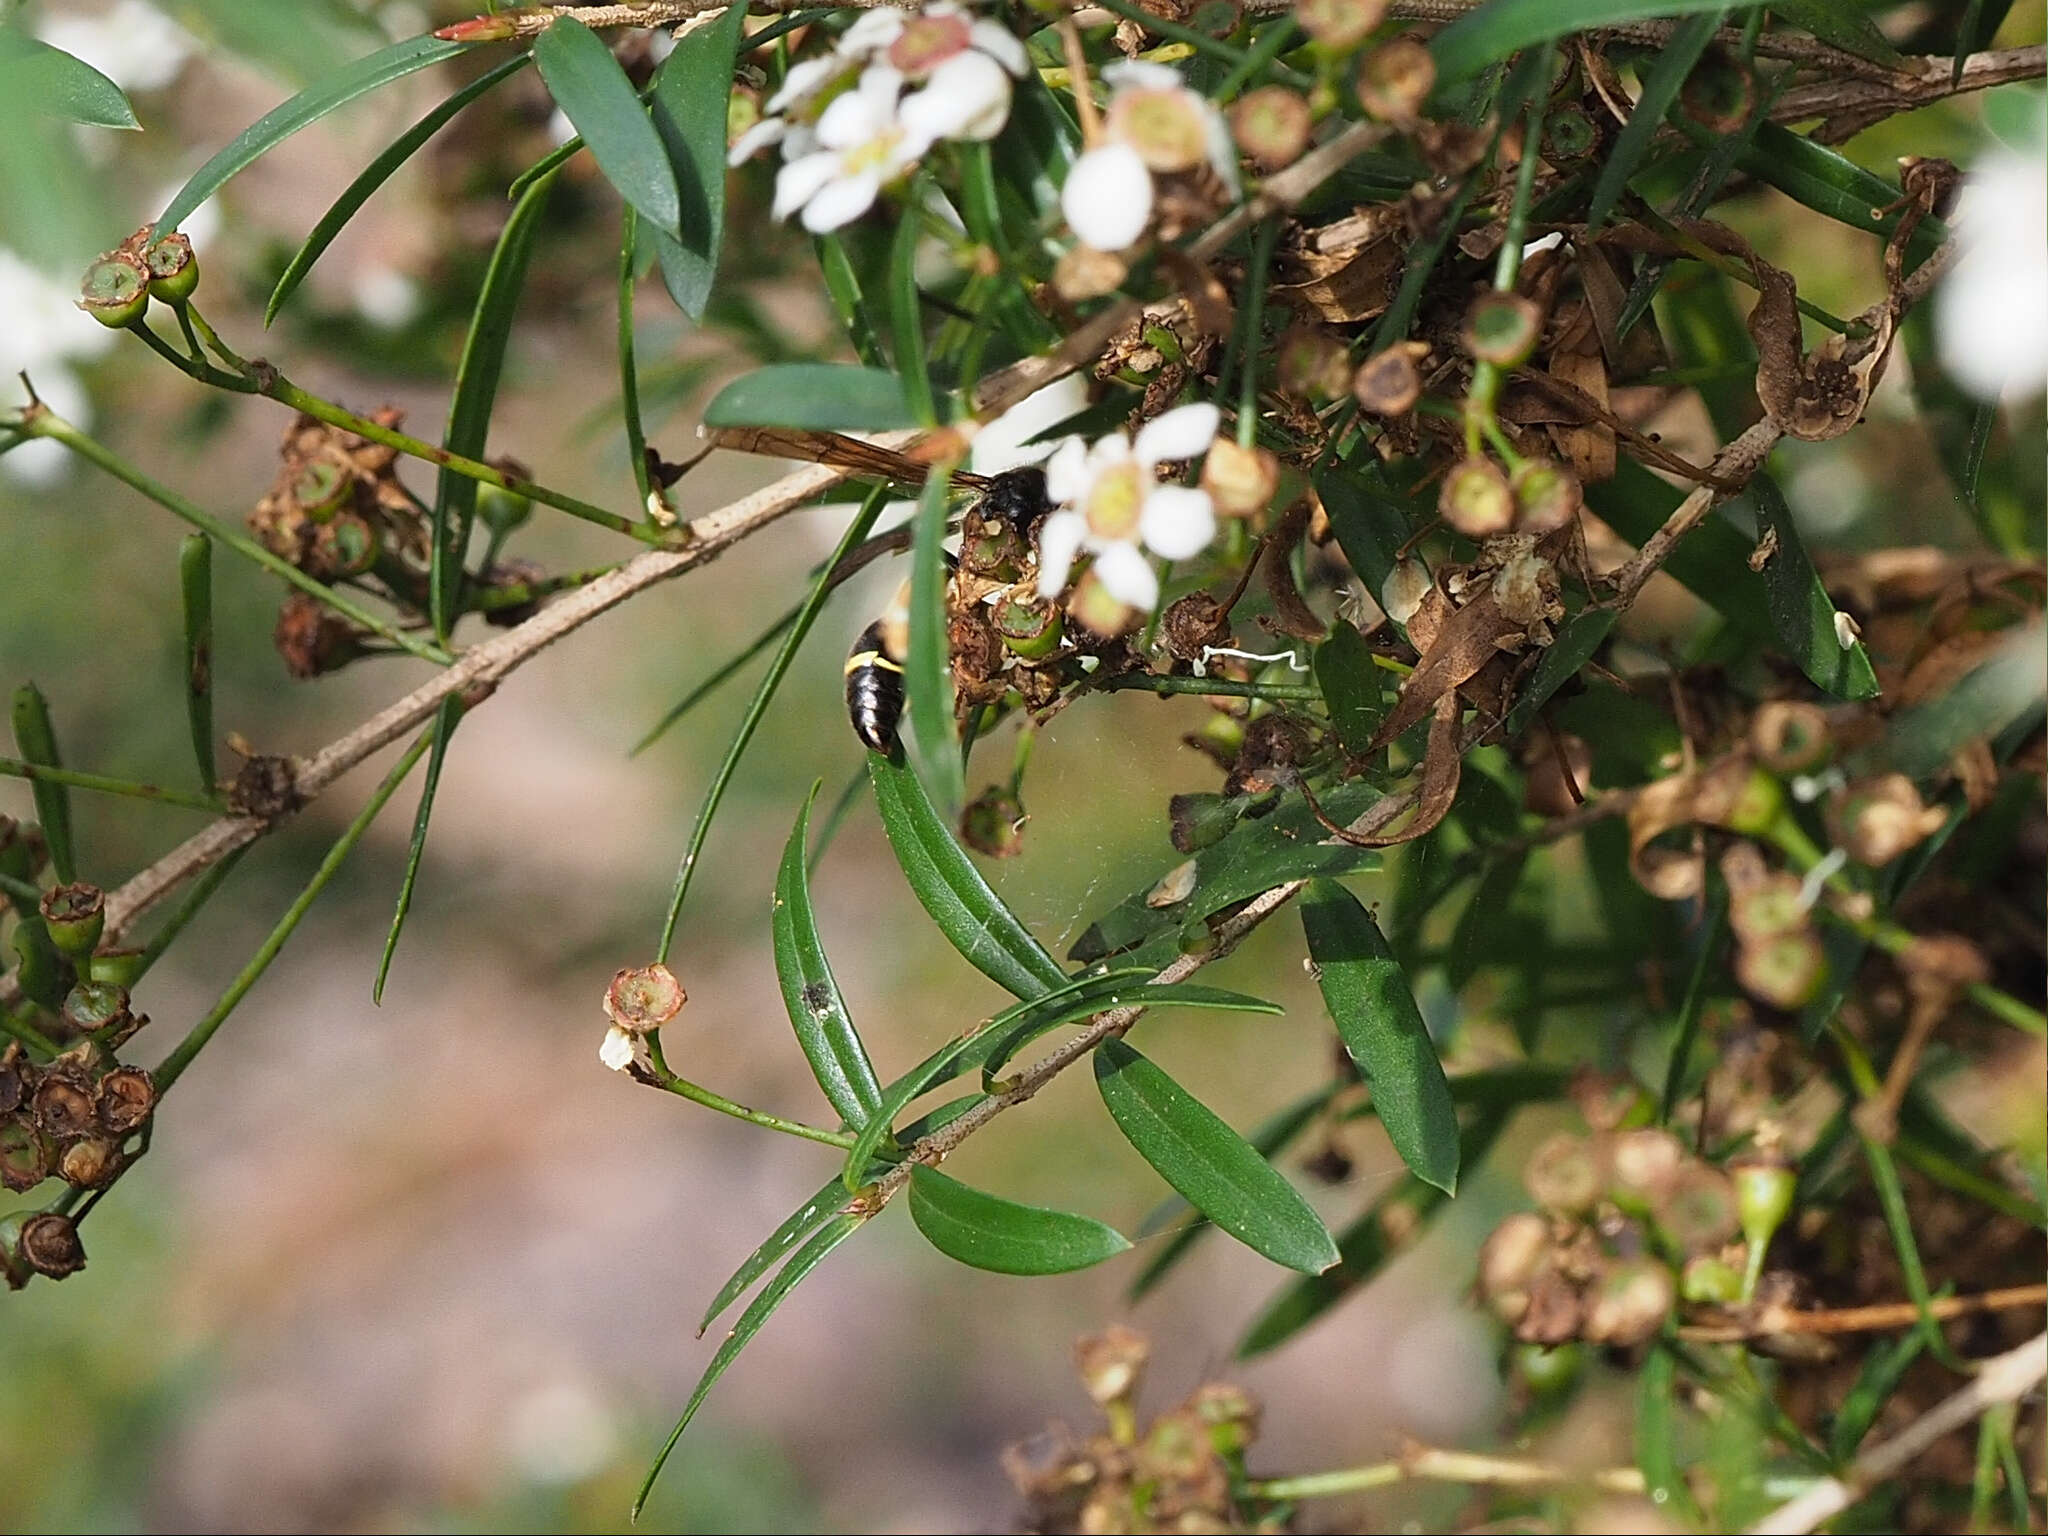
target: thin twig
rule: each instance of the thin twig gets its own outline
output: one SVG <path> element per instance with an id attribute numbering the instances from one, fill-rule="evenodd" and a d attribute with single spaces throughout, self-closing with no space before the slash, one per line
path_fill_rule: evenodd
<path id="1" fill-rule="evenodd" d="M 1414 1479 L 1516 1488 L 1543 1487 L 1577 1484 L 1605 1492 L 1640 1495 L 1646 1490 L 1642 1472 L 1635 1467 L 1571 1468 L 1532 1460 L 1416 1445 L 1407 1447 L 1398 1458 L 1355 1468 L 1251 1482 L 1248 1491 L 1261 1500 L 1288 1501 L 1351 1494 Z"/>
<path id="2" fill-rule="evenodd" d="M 2016 1402 L 2048 1377 L 2048 1333 L 2043 1333 L 2011 1351 L 1983 1362 L 1977 1376 L 1963 1389 L 1930 1410 L 1892 1438 L 1859 1456 L 1842 1478 L 1824 1478 L 1750 1528 L 1751 1536 L 1803 1536 L 1850 1507 L 1870 1488 L 1894 1476 L 1942 1438 L 1999 1405 Z"/>
<path id="3" fill-rule="evenodd" d="M 1754 1318 L 1727 1324 L 1697 1324 L 1680 1327 L 1680 1338 L 1703 1343 L 1733 1343 L 1756 1338 L 1783 1335 L 1830 1335 L 1888 1331 L 1915 1326 L 1925 1314 L 1939 1320 L 1992 1312 L 2048 1306 L 2048 1284 L 2004 1288 L 1977 1294 L 1932 1298 L 1924 1310 L 1912 1301 L 1818 1310 L 1762 1309 Z"/>

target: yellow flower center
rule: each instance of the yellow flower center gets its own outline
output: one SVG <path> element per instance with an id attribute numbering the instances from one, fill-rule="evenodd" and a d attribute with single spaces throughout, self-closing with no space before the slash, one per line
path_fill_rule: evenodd
<path id="1" fill-rule="evenodd" d="M 1144 496 L 1140 466 L 1133 460 L 1110 467 L 1097 477 L 1090 491 L 1084 510 L 1090 531 L 1101 540 L 1128 541 L 1136 538 Z"/>

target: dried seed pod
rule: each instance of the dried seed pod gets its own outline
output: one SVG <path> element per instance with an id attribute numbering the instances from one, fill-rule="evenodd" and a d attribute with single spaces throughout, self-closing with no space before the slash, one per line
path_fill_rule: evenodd
<path id="1" fill-rule="evenodd" d="M 1313 326 L 1296 325 L 1281 335 L 1276 346 L 1276 377 L 1280 391 L 1297 397 L 1315 399 L 1335 397 L 1345 392 L 1352 377 L 1348 351 L 1338 338 Z"/>
<path id="2" fill-rule="evenodd" d="M 1803 884 L 1798 877 L 1782 872 L 1769 874 L 1739 890 L 1731 886 L 1729 915 L 1731 924 L 1742 943 L 1756 943 L 1784 934 L 1801 931 L 1809 927 L 1809 907 L 1803 896 Z"/>
<path id="3" fill-rule="evenodd" d="M 83 882 L 57 886 L 43 893 L 40 903 L 40 910 L 46 932 L 58 951 L 75 964 L 89 956 L 102 936 L 105 918 L 105 893 L 98 887 Z"/>
<path id="4" fill-rule="evenodd" d="M 616 973 L 605 995 L 604 1011 L 613 1024 L 629 1032 L 639 1034 L 652 1033 L 673 1019 L 687 1002 L 687 994 L 666 964 L 656 962 L 647 966 L 623 969 Z"/>
<path id="5" fill-rule="evenodd" d="M 86 1257 L 71 1216 L 45 1212 L 28 1217 L 22 1224 L 18 1244 L 19 1255 L 33 1271 L 53 1279 L 62 1279 L 84 1267 Z"/>
<path id="6" fill-rule="evenodd" d="M 286 491 L 291 503 L 308 519 L 317 524 L 325 521 L 354 499 L 355 476 L 349 465 L 338 456 L 316 458 L 302 465 L 288 483 Z"/>
<path id="7" fill-rule="evenodd" d="M 0 1120 L 0 1186 L 17 1193 L 24 1193 L 36 1187 L 49 1175 L 53 1161 L 53 1150 L 48 1139 L 29 1118 L 17 1114 Z"/>
<path id="8" fill-rule="evenodd" d="M 0 1052 L 0 1115 L 11 1114 L 28 1101 L 37 1077 L 36 1069 L 19 1042 L 11 1041 Z"/>
<path id="9" fill-rule="evenodd" d="M 1232 633 L 1228 615 L 1219 601 L 1205 593 L 1187 594 L 1169 605 L 1163 615 L 1161 633 L 1169 653 L 1179 660 L 1194 661 L 1202 658 L 1207 649 L 1230 645 Z"/>
<path id="10" fill-rule="evenodd" d="M 1467 311 L 1460 337 L 1461 344 L 1474 359 L 1512 368 L 1526 361 L 1533 353 L 1542 331 L 1544 317 L 1542 308 L 1533 300 L 1517 292 L 1488 289 L 1479 294 Z"/>
<path id="11" fill-rule="evenodd" d="M 1356 48 L 1380 23 L 1388 8 L 1388 0 L 1295 0 L 1295 19 L 1305 33 L 1326 49 L 1342 52 Z"/>
<path id="12" fill-rule="evenodd" d="M 1825 956 L 1818 939 L 1806 929 L 1740 945 L 1735 967 L 1737 980 L 1756 1000 L 1786 1012 L 1801 1008 L 1817 995 L 1827 975 Z"/>
<path id="13" fill-rule="evenodd" d="M 1278 458 L 1267 449 L 1240 447 L 1233 439 L 1219 438 L 1210 446 L 1204 461 L 1200 486 L 1209 493 L 1217 514 L 1229 517 L 1249 517 L 1268 508 L 1279 486 L 1280 466 Z"/>
<path id="14" fill-rule="evenodd" d="M 1684 1146 L 1675 1135 L 1666 1130 L 1644 1127 L 1618 1133 L 1611 1143 L 1608 1160 L 1608 1194 L 1617 1207 L 1632 1215 L 1643 1215 L 1666 1200 L 1688 1158 Z"/>
<path id="15" fill-rule="evenodd" d="M 1607 1182 L 1599 1150 L 1586 1138 L 1562 1131 L 1536 1147 L 1523 1171 L 1524 1186 L 1539 1206 L 1560 1215 L 1581 1215 L 1591 1210 L 1601 1196 Z"/>
<path id="16" fill-rule="evenodd" d="M 1733 1237 L 1738 1228 L 1736 1192 L 1727 1174 L 1709 1164 L 1691 1159 L 1680 1169 L 1662 1200 L 1657 1203 L 1653 1214 L 1657 1225 L 1674 1248 L 1687 1254 L 1716 1250 Z"/>
<path id="17" fill-rule="evenodd" d="M 75 1032 L 89 1034 L 120 1026 L 129 1016 L 130 995 L 125 988 L 114 984 L 82 979 L 65 997 L 61 1011 L 65 1024 Z"/>
<path id="18" fill-rule="evenodd" d="M 361 654 L 362 630 L 308 594 L 293 592 L 281 605 L 272 641 L 292 677 L 310 679 L 339 669 Z"/>
<path id="19" fill-rule="evenodd" d="M 158 1094 L 152 1078 L 144 1069 L 132 1066 L 121 1066 L 109 1071 L 100 1079 L 95 1092 L 95 1106 L 98 1122 L 105 1131 L 117 1137 L 125 1136 L 141 1129 L 153 1113 Z"/>
<path id="20" fill-rule="evenodd" d="M 64 1149 L 59 1159 L 57 1171 L 66 1182 L 78 1188 L 101 1189 L 111 1184 L 120 1172 L 125 1161 L 118 1143 L 112 1137 L 88 1136 L 72 1143 Z"/>
<path id="21" fill-rule="evenodd" d="M 1598 127 L 1589 115 L 1576 107 L 1564 106 L 1547 114 L 1543 128 L 1541 150 L 1542 157 L 1560 168 L 1585 159 L 1600 149 L 1601 139 Z"/>
<path id="22" fill-rule="evenodd" d="M 1438 511 L 1449 525 L 1468 538 L 1482 540 L 1507 531 L 1514 523 L 1515 501 L 1504 474 L 1489 458 L 1468 457 L 1453 465 L 1445 475 L 1439 490 Z"/>
<path id="23" fill-rule="evenodd" d="M 1423 385 L 1418 363 L 1428 354 L 1428 344 L 1417 341 L 1404 341 L 1395 343 L 1370 357 L 1358 368 L 1351 381 L 1352 392 L 1363 409 L 1384 416 L 1399 416 L 1411 411 L 1420 398 Z"/>
<path id="24" fill-rule="evenodd" d="M 1520 530 L 1540 537 L 1568 526 L 1583 506 L 1583 489 L 1577 476 L 1568 468 L 1550 459 L 1532 458 L 1523 461 L 1510 476 L 1516 507 L 1516 525 Z"/>
<path id="25" fill-rule="evenodd" d="M 992 785 L 963 810 L 959 829 L 962 840 L 975 850 L 993 858 L 1006 858 L 1021 853 L 1024 824 L 1028 819 L 1021 800 L 1012 788 Z"/>
<path id="26" fill-rule="evenodd" d="M 1780 775 L 1810 772 L 1824 763 L 1830 755 L 1831 745 L 1827 716 L 1822 708 L 1807 701 L 1773 700 L 1759 705 L 1750 723 L 1748 742 L 1761 764 Z"/>
<path id="27" fill-rule="evenodd" d="M 1747 123 L 1756 103 L 1757 85 L 1754 70 L 1718 46 L 1708 50 L 1688 76 L 1680 92 L 1681 111 L 1716 134 L 1734 134 Z"/>
<path id="28" fill-rule="evenodd" d="M 173 232 L 154 241 L 143 250 L 142 259 L 147 272 L 150 296 L 174 305 L 183 305 L 196 289 L 199 278 L 199 264 L 188 236 L 181 232 Z"/>
<path id="29" fill-rule="evenodd" d="M 38 1081 L 31 1102 L 31 1110 L 36 1126 L 54 1140 L 61 1142 L 92 1131 L 96 1124 L 92 1085 L 86 1077 L 60 1058 Z"/>
<path id="30" fill-rule="evenodd" d="M 1844 849 L 1852 860 L 1872 868 L 1885 865 L 1925 840 L 1945 824 L 1949 812 L 1942 806 L 1926 806 L 1912 780 L 1899 773 L 1888 773 L 1846 786 L 1831 802 L 1828 819 L 1836 845 Z"/>
<path id="31" fill-rule="evenodd" d="M 1527 1311 L 1530 1303 L 1528 1288 L 1550 1257 L 1553 1247 L 1549 1223 L 1536 1213 L 1520 1212 L 1506 1217 L 1487 1238 L 1480 1250 L 1475 1285 L 1479 1295 L 1503 1322 L 1515 1325 Z"/>
<path id="32" fill-rule="evenodd" d="M 994 623 L 995 631 L 1008 651 L 1028 661 L 1042 661 L 1059 650 L 1064 634 L 1064 627 L 1059 609 L 1055 604 L 1032 596 L 1021 596 L 1014 593 L 997 608 Z"/>
<path id="33" fill-rule="evenodd" d="M 1314 124 L 1309 103 L 1300 93 L 1278 85 L 1258 88 L 1244 95 L 1232 108 L 1229 121 L 1233 137 L 1240 150 L 1265 172 L 1276 171 L 1294 163 L 1306 151 Z"/>
<path id="34" fill-rule="evenodd" d="M 1137 1393 L 1149 1356 L 1149 1343 L 1142 1334 L 1121 1325 L 1113 1325 L 1100 1333 L 1084 1336 L 1075 1346 L 1075 1361 L 1085 1389 L 1093 1401 L 1102 1406 L 1128 1401 Z"/>
<path id="35" fill-rule="evenodd" d="M 1362 107 L 1373 117 L 1398 126 L 1414 122 L 1433 89 L 1436 77 L 1435 60 L 1426 46 L 1411 38 L 1399 37 L 1376 46 L 1362 57 L 1355 82 Z"/>
<path id="36" fill-rule="evenodd" d="M 1583 1332 L 1586 1341 L 1618 1348 L 1629 1348 L 1647 1342 L 1660 1332 L 1676 1301 L 1676 1287 L 1670 1270 L 1661 1263 L 1646 1258 L 1625 1261 L 1613 1267 L 1594 1287 L 1587 1308 Z"/>
<path id="37" fill-rule="evenodd" d="M 330 578 L 361 575 L 375 567 L 380 548 L 376 534 L 367 519 L 352 511 L 343 511 L 315 528 L 307 556 L 306 566 L 317 574 Z"/>

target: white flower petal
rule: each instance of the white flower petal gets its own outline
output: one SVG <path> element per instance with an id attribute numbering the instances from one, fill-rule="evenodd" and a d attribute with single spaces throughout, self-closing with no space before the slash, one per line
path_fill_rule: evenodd
<path id="1" fill-rule="evenodd" d="M 1190 459 L 1206 451 L 1215 440 L 1220 424 L 1220 410 L 1214 404 L 1203 402 L 1177 407 L 1162 414 L 1141 427 L 1134 448 L 1135 456 L 1148 470 L 1163 461 Z"/>
<path id="2" fill-rule="evenodd" d="M 873 64 L 864 71 L 855 89 L 834 98 L 817 120 L 816 130 L 820 144 L 828 148 L 842 150 L 869 144 L 894 124 L 902 78 L 896 70 Z"/>
<path id="3" fill-rule="evenodd" d="M 830 54 L 800 61 L 790 67 L 780 87 L 768 98 L 763 110 L 769 114 L 776 114 L 793 104 L 800 104 L 815 95 L 849 68 L 847 60 Z"/>
<path id="4" fill-rule="evenodd" d="M 2048 381 L 2048 246 L 2048 181 L 2040 155 L 1999 148 L 1986 154 L 1976 163 L 1960 197 L 1955 223 L 1962 252 L 1936 291 L 1934 319 L 1942 366 L 1970 393 L 1984 400 L 2038 395 Z"/>
<path id="5" fill-rule="evenodd" d="M 904 14 L 892 7 L 882 6 L 863 13 L 843 34 L 837 46 L 837 51 L 847 58 L 864 58 L 886 50 L 905 30 Z"/>
<path id="6" fill-rule="evenodd" d="M 783 140 L 790 126 L 784 118 L 770 117 L 761 120 L 748 129 L 733 143 L 728 152 L 728 166 L 736 167 L 748 160 L 761 149 Z"/>
<path id="7" fill-rule="evenodd" d="M 1149 612 L 1159 600 L 1159 581 L 1149 562 L 1135 544 L 1118 541 L 1106 545 L 1098 554 L 1093 569 L 1102 586 L 1114 597 L 1133 608 Z"/>
<path id="8" fill-rule="evenodd" d="M 802 220 L 804 227 L 813 233 L 829 233 L 858 218 L 872 206 L 880 190 L 881 177 L 873 172 L 864 172 L 831 181 L 805 204 Z"/>
<path id="9" fill-rule="evenodd" d="M 1038 390 L 982 426 L 973 439 L 969 467 L 977 474 L 992 475 L 1025 465 L 1043 463 L 1060 444 L 1056 441 L 1032 442 L 1035 437 L 1087 408 L 1087 385 L 1084 377 L 1076 372 Z"/>
<path id="10" fill-rule="evenodd" d="M 1215 535 L 1217 524 L 1210 495 L 1199 489 L 1170 485 L 1158 487 L 1148 496 L 1141 511 L 1140 532 L 1145 545 L 1164 558 L 1174 560 L 1189 559 L 1208 547 Z"/>
<path id="11" fill-rule="evenodd" d="M 1093 478 L 1087 465 L 1088 447 L 1080 437 L 1069 437 L 1056 444 L 1046 463 L 1048 499 L 1055 505 L 1072 505 L 1085 499 Z"/>
<path id="12" fill-rule="evenodd" d="M 970 39 L 974 47 L 992 58 L 1012 75 L 1022 78 L 1029 70 L 1028 53 L 1022 41 L 1001 25 L 987 20 L 977 20 L 970 25 Z"/>
<path id="13" fill-rule="evenodd" d="M 924 133 L 928 139 L 953 138 L 983 140 L 995 137 L 1007 119 L 1011 97 L 1010 78 L 992 58 L 970 49 L 952 56 L 933 69 L 925 88 L 906 98 L 898 111 L 901 122 L 911 131 Z"/>
<path id="14" fill-rule="evenodd" d="M 772 217 L 781 221 L 810 202 L 839 173 L 840 157 L 831 151 L 820 151 L 785 163 L 777 173 L 775 195 L 771 211 Z"/>
<path id="15" fill-rule="evenodd" d="M 1144 60 L 1122 60 L 1105 66 L 1101 72 L 1102 79 L 1118 89 L 1169 89 L 1185 86 L 1185 81 L 1179 72 L 1166 65 Z"/>
<path id="16" fill-rule="evenodd" d="M 599 1058 L 603 1065 L 614 1071 L 624 1071 L 632 1064 L 635 1053 L 635 1041 L 630 1033 L 617 1025 L 612 1025 L 607 1030 L 600 1047 Z"/>
<path id="17" fill-rule="evenodd" d="M 1069 511 L 1057 511 L 1046 517 L 1040 527 L 1038 590 L 1042 599 L 1051 599 L 1064 590 L 1074 559 L 1086 535 L 1086 520 L 1080 513 Z"/>
<path id="18" fill-rule="evenodd" d="M 1143 233 L 1152 209 L 1153 187 L 1150 173 L 1135 149 L 1120 143 L 1108 143 L 1083 153 L 1071 167 L 1061 192 L 1061 209 L 1074 233 L 1089 246 L 1101 251 L 1121 251 L 1133 245 Z"/>
<path id="19" fill-rule="evenodd" d="M 1236 148 L 1227 124 L 1221 114 L 1205 99 L 1198 98 L 1203 118 L 1209 162 L 1234 199 L 1241 195 Z"/>

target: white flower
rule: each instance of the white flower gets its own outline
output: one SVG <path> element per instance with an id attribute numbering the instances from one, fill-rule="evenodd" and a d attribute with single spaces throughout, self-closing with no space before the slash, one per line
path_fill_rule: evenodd
<path id="1" fill-rule="evenodd" d="M 791 154 L 796 134 L 785 140 L 784 153 L 789 157 L 777 176 L 773 216 L 782 220 L 801 210 L 802 224 L 813 233 L 828 233 L 861 216 L 873 203 L 882 186 L 905 173 L 931 145 L 932 136 L 913 127 L 898 110 L 902 76 L 883 66 L 870 66 L 854 89 L 835 98 L 820 117 L 814 131 L 815 149 L 805 144 L 803 153 Z"/>
<path id="2" fill-rule="evenodd" d="M 1156 481 L 1155 472 L 1161 461 L 1188 459 L 1206 451 L 1215 439 L 1221 415 L 1216 406 L 1207 403 L 1178 407 L 1145 424 L 1135 441 L 1118 431 L 1086 447 L 1078 437 L 1064 440 L 1047 461 L 1047 492 L 1056 509 L 1040 528 L 1039 591 L 1042 598 L 1054 597 L 1065 587 L 1075 556 L 1084 549 L 1094 555 L 1094 573 L 1111 596 L 1134 608 L 1151 609 L 1159 595 L 1158 580 L 1144 553 L 1147 549 L 1169 560 L 1187 559 L 1203 550 L 1214 537 L 1217 521 L 1206 491 Z"/>
<path id="3" fill-rule="evenodd" d="M 1087 408 L 1089 402 L 1085 377 L 1072 373 L 1028 396 L 981 427 L 972 441 L 969 469 L 986 477 L 1045 461 L 1058 445 L 1055 440 L 1033 441 L 1036 437 Z"/>
<path id="4" fill-rule="evenodd" d="M 188 32 L 143 0 L 121 0 L 100 15 L 55 15 L 41 20 L 34 29 L 41 40 L 81 59 L 127 91 L 154 91 L 172 83 L 197 45 Z"/>
<path id="5" fill-rule="evenodd" d="M 617 1024 L 612 1024 L 607 1030 L 600 1047 L 599 1056 L 603 1065 L 614 1071 L 626 1071 L 634 1061 L 637 1045 L 635 1036 Z"/>
<path id="6" fill-rule="evenodd" d="M 1225 119 L 1205 96 L 1188 88 L 1172 68 L 1142 61 L 1124 61 L 1107 66 L 1101 73 L 1115 89 L 1103 120 L 1104 140 L 1078 157 L 1062 189 L 1062 210 L 1075 234 L 1087 245 L 1101 251 L 1118 252 L 1135 244 L 1149 220 L 1154 200 L 1153 176 L 1188 173 L 1206 162 L 1234 198 L 1240 192 L 1234 150 Z"/>
<path id="7" fill-rule="evenodd" d="M 2038 143 L 2030 153 L 2002 147 L 1985 154 L 1975 165 L 1958 203 L 1956 226 L 1962 252 L 1936 292 L 1935 332 L 1943 367 L 1969 392 L 1984 400 L 2038 396 L 2048 384 L 2048 232 L 2048 167 Z"/>

